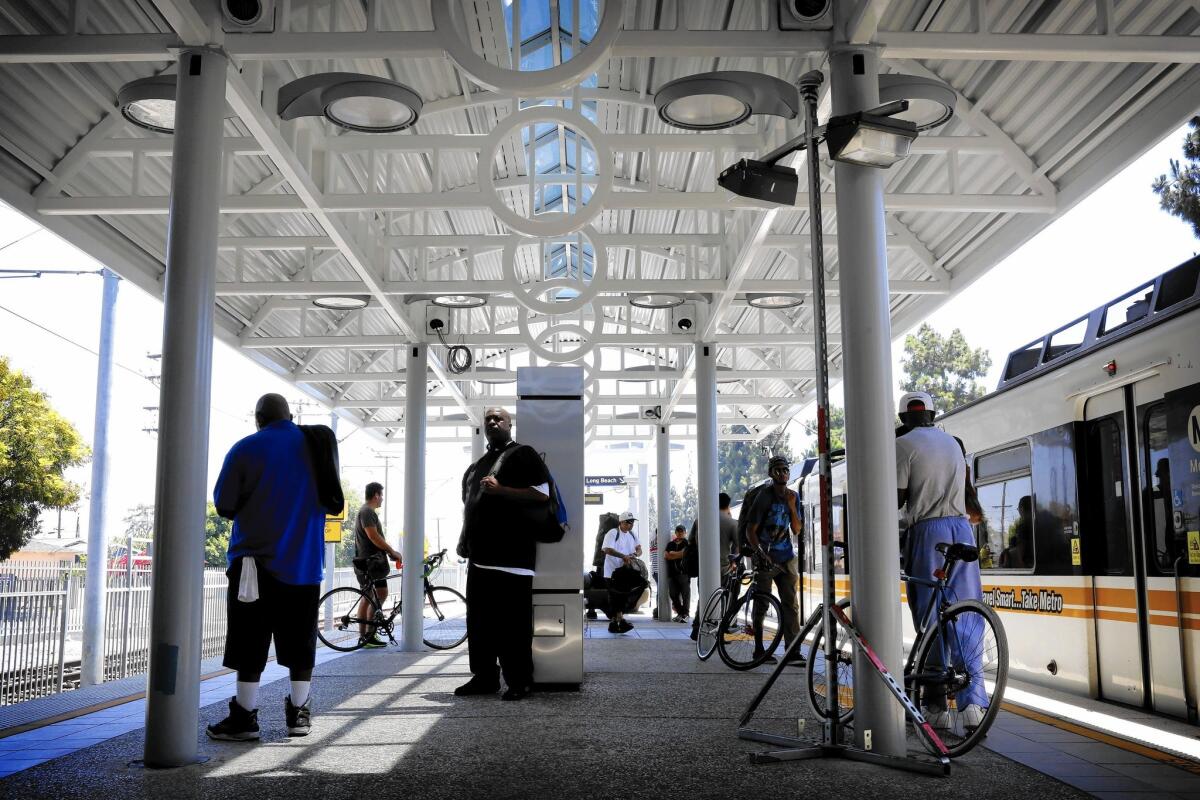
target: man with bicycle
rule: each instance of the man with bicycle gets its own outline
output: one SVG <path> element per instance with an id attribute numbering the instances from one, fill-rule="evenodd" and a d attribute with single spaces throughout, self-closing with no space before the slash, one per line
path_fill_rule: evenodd
<path id="1" fill-rule="evenodd" d="M 935 412 L 932 398 L 927 392 L 907 392 L 900 400 L 898 414 L 902 422 L 910 431 L 896 439 L 898 502 L 901 508 L 907 506 L 909 525 L 907 539 L 906 571 L 909 576 L 934 581 L 934 571 L 942 566 L 944 559 L 935 549 L 939 543 L 960 543 L 974 547 L 975 540 L 967 515 L 967 467 L 962 448 L 953 436 L 932 426 Z M 982 600 L 982 589 L 978 560 L 958 562 L 952 572 L 947 590 L 950 602 L 971 599 Z M 987 700 L 983 685 L 972 684 L 959 695 L 957 703 L 964 726 L 976 727 L 985 715 Z M 922 621 L 920 617 L 930 602 L 932 587 L 909 582 L 906 592 L 915 627 L 920 630 Z M 926 715 L 936 729 L 951 725 L 944 698 L 934 698 L 929 691 Z"/>
<path id="2" fill-rule="evenodd" d="M 758 493 L 751 509 L 743 509 L 743 513 L 749 514 L 746 532 L 747 541 L 753 550 L 756 572 L 756 589 L 769 594 L 773 582 L 779 595 L 785 643 L 789 645 L 800 632 L 798 587 L 799 589 L 799 559 L 792 541 L 792 536 L 799 537 L 803 528 L 798 494 L 786 486 L 790 475 L 790 461 L 786 456 L 778 455 L 771 458 L 768 465 L 768 473 L 772 482 L 769 488 Z M 761 630 L 766 609 L 764 604 L 755 604 L 752 620 L 756 631 Z M 775 656 L 768 656 L 763 663 L 775 663 Z M 762 651 L 756 650 L 754 656 L 758 657 Z"/>
<path id="3" fill-rule="evenodd" d="M 383 609 L 383 602 L 388 596 L 387 575 L 390 571 L 388 563 L 389 558 L 399 564 L 402 560 L 402 555 L 387 543 L 377 512 L 382 505 L 384 488 L 379 482 L 370 482 L 365 488 L 366 500 L 356 515 L 354 539 L 355 544 L 354 573 L 365 594 L 357 612 L 360 620 L 370 619 L 372 613 L 371 604 L 365 593 L 369 586 L 373 585 L 378 607 Z M 378 637 L 374 626 L 362 621 L 360 625 L 360 637 L 365 648 L 383 648 L 387 644 Z"/>
<path id="4" fill-rule="evenodd" d="M 501 699 L 512 701 L 523 699 L 531 690 L 533 679 L 532 645 L 533 631 L 532 583 L 536 558 L 536 540 L 518 523 L 523 505 L 548 501 L 550 475 L 540 455 L 530 446 L 517 444 L 511 437 L 512 417 L 502 408 L 494 407 L 484 410 L 484 430 L 488 443 L 487 452 L 465 472 L 463 479 L 464 522 L 458 555 L 470 559 L 467 581 L 467 623 L 471 680 L 455 689 L 457 696 L 492 694 L 498 691 L 502 672 L 507 689 Z"/>

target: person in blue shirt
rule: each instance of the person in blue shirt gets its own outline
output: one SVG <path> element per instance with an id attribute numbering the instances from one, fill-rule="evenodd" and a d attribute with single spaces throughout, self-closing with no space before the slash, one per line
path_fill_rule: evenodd
<path id="1" fill-rule="evenodd" d="M 787 487 L 790 471 L 790 460 L 780 454 L 769 459 L 768 472 L 772 482 L 770 487 L 758 493 L 751 508 L 742 512 L 749 514 L 746 535 L 747 541 L 754 550 L 756 559 L 768 560 L 779 568 L 773 578 L 765 574 L 755 577 L 759 591 L 770 592 L 773 581 L 780 600 L 785 641 L 788 645 L 800 632 L 798 591 L 799 583 L 799 558 L 793 543 L 802 533 L 802 522 L 798 494 Z M 766 609 L 765 604 L 756 604 L 752 622 L 760 631 Z M 769 656 L 764 663 L 775 663 L 775 656 Z"/>
<path id="2" fill-rule="evenodd" d="M 290 669 L 291 693 L 285 700 L 286 723 L 290 736 L 305 736 L 311 728 L 310 687 L 315 654 L 319 591 L 324 569 L 324 540 L 325 510 L 320 506 L 315 470 L 303 431 L 293 423 L 288 403 L 280 394 L 266 394 L 259 399 L 255 411 L 257 432 L 238 441 L 227 454 L 214 489 L 214 503 L 220 516 L 234 520 L 228 548 L 228 624 L 223 665 L 237 671 L 237 695 L 229 700 L 229 716 L 206 730 L 211 739 L 246 742 L 260 738 L 257 716 L 257 689 L 273 638 L 278 663 Z"/>

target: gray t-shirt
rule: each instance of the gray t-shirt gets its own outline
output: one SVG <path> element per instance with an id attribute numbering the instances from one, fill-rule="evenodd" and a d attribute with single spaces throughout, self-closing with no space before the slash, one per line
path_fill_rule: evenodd
<path id="1" fill-rule="evenodd" d="M 364 504 L 358 512 L 355 523 L 355 545 L 356 557 L 367 557 L 375 553 L 384 551 L 373 543 L 365 531 L 365 527 L 374 527 L 380 536 L 384 536 L 383 527 L 375 510 L 370 506 Z"/>
<path id="2" fill-rule="evenodd" d="M 914 523 L 929 519 L 966 516 L 965 497 L 966 464 L 960 447 L 952 435 L 933 427 L 918 427 L 896 440 L 897 488 L 908 490 L 907 504 L 909 521 Z"/>

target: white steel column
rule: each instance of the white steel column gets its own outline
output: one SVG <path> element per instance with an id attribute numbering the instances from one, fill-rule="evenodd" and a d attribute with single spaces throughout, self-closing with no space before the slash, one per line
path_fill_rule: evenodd
<path id="1" fill-rule="evenodd" d="M 424 547 L 426 419 L 427 413 L 427 346 L 423 343 L 411 343 L 407 345 L 405 418 L 404 423 L 404 525 L 402 547 L 404 566 L 402 582 L 403 624 L 403 651 L 414 652 L 423 650 L 423 569 Z"/>
<path id="2" fill-rule="evenodd" d="M 103 273 L 102 309 L 99 343 L 91 477 L 91 498 L 89 513 L 85 591 L 83 611 L 83 646 L 81 664 L 81 685 L 90 686 L 104 682 L 104 656 L 107 564 L 108 506 L 107 483 L 110 461 L 108 455 L 109 412 L 111 395 L 115 309 L 120 279 L 112 271 L 105 269 Z"/>
<path id="3" fill-rule="evenodd" d="M 649 519 L 649 467 L 644 461 L 638 465 L 638 485 L 637 506 L 634 512 L 637 516 L 638 522 L 637 528 L 640 534 L 638 538 L 644 545 L 644 557 L 648 560 L 650 546 L 653 539 L 654 522 Z M 661 552 L 660 554 L 660 568 L 661 566 Z"/>
<path id="4" fill-rule="evenodd" d="M 884 169 L 835 163 L 837 223 L 841 291 L 840 299 L 847 453 L 847 516 L 851 525 L 848 540 L 854 620 L 892 674 L 902 675 L 895 459 L 891 336 L 883 197 Z M 904 712 L 880 680 L 865 679 L 855 683 L 855 734 L 857 746 L 864 747 L 864 732 L 872 731 L 872 749 L 885 755 L 905 756 Z M 874 47 L 846 47 L 831 54 L 831 83 L 834 115 L 847 114 L 878 106 L 878 58 Z M 855 675 L 866 676 L 873 671 L 868 662 L 855 651 Z"/>
<path id="5" fill-rule="evenodd" d="M 697 443 L 697 468 L 699 567 L 699 599 L 701 603 L 719 586 L 720 577 L 719 526 L 718 515 L 719 493 L 717 450 L 716 375 L 716 346 L 712 343 L 696 343 L 695 348 L 695 371 Z"/>
<path id="6" fill-rule="evenodd" d="M 656 437 L 657 479 L 656 483 L 657 537 L 659 557 L 659 593 L 657 605 L 659 619 L 663 621 L 671 618 L 667 561 L 666 560 L 666 546 L 673 537 L 673 521 L 671 517 L 670 498 L 670 446 L 669 427 L 661 423 L 657 429 Z"/>
<path id="7" fill-rule="evenodd" d="M 217 243 L 222 167 L 222 137 L 227 59 L 222 52 L 206 48 L 187 48 L 180 52 L 176 96 L 177 129 L 174 135 L 167 242 L 154 538 L 154 562 L 151 601 L 150 669 L 148 678 L 144 762 L 149 767 L 182 766 L 196 761 L 197 752 L 206 498 L 210 497 L 207 475 Z"/>
<path id="8" fill-rule="evenodd" d="M 472 463 L 476 462 L 483 456 L 485 449 L 485 442 L 483 434 L 483 430 L 481 426 L 472 426 L 473 433 L 471 439 L 471 455 Z"/>

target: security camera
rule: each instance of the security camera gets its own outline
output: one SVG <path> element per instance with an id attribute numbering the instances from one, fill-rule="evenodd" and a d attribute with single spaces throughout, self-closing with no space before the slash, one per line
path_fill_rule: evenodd
<path id="1" fill-rule="evenodd" d="M 686 334 L 691 333 L 698 323 L 696 303 L 688 302 L 671 308 L 671 320 L 670 331 L 677 334 Z"/>
<path id="2" fill-rule="evenodd" d="M 275 30 L 275 0 L 221 0 L 222 28 L 226 33 L 269 33 Z"/>

